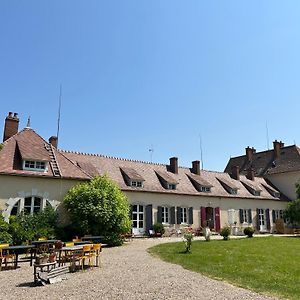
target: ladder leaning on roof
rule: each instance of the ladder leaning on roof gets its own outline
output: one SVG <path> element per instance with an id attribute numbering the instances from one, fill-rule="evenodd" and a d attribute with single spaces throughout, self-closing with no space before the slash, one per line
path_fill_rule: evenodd
<path id="1" fill-rule="evenodd" d="M 55 177 L 60 177 L 61 175 L 61 173 L 58 165 L 56 159 L 55 154 L 52 147 L 54 147 L 53 146 L 49 144 L 45 144 L 45 149 L 48 151 L 50 159 L 50 165 L 52 170 Z"/>

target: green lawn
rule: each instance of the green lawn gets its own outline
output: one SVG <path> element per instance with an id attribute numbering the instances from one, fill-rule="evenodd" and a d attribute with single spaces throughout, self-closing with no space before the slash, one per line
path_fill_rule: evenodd
<path id="1" fill-rule="evenodd" d="M 184 268 L 201 273 L 213 278 L 226 281 L 238 286 L 246 288 L 262 293 L 290 299 L 300 299 L 300 238 L 288 237 L 276 237 L 256 238 L 252 238 L 224 241 L 193 241 L 191 250 L 191 254 L 184 254 L 184 242 L 163 244 L 150 248 L 149 252 L 155 255 L 166 261 L 182 265 Z"/>

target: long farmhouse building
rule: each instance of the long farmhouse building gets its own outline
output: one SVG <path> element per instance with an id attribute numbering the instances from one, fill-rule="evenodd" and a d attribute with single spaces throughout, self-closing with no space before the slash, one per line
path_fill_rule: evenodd
<path id="1" fill-rule="evenodd" d="M 0 211 L 6 219 L 24 210 L 29 213 L 33 213 L 42 209 L 49 204 L 63 213 L 62 204 L 65 195 L 71 187 L 81 182 L 91 180 L 94 176 L 107 174 L 120 188 L 127 195 L 131 209 L 131 216 L 133 223 L 132 232 L 137 235 L 146 233 L 155 222 L 163 223 L 167 230 L 172 230 L 188 226 L 196 229 L 207 225 L 218 233 L 223 226 L 234 225 L 240 228 L 250 226 L 261 232 L 271 232 L 276 230 L 275 222 L 282 217 L 282 212 L 290 199 L 286 196 L 287 192 L 282 193 L 275 181 L 273 183 L 262 176 L 254 176 L 258 174 L 251 168 L 230 162 L 225 172 L 206 171 L 200 169 L 200 162 L 196 160 L 192 162 L 190 167 L 179 167 L 177 157 L 171 157 L 168 164 L 159 164 L 112 157 L 96 154 L 89 154 L 72 151 L 57 150 L 57 138 L 53 136 L 47 141 L 40 136 L 28 126 L 20 131 L 18 114 L 10 112 L 5 120 L 3 143 L 0 152 Z"/>

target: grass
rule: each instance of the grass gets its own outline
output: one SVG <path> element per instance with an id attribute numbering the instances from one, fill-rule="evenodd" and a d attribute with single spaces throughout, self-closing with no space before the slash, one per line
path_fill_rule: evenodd
<path id="1" fill-rule="evenodd" d="M 286 237 L 267 237 L 265 238 L 250 238 L 226 241 L 218 240 L 208 242 L 204 241 L 193 241 L 191 249 L 193 253 L 187 254 L 184 253 L 185 246 L 183 242 L 163 244 L 150 248 L 149 252 L 168 262 L 178 264 L 186 269 L 201 273 L 212 278 L 223 280 L 238 286 L 253 290 L 257 292 L 289 299 L 300 299 L 300 238 Z"/>

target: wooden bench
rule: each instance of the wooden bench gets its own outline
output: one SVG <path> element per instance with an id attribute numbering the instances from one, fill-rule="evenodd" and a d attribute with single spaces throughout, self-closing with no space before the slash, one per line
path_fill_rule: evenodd
<path id="1" fill-rule="evenodd" d="M 52 284 L 58 282 L 59 282 L 62 280 L 62 276 L 70 272 L 68 271 L 70 271 L 68 266 L 64 266 L 60 267 L 54 268 L 53 269 L 46 271 L 41 271 L 37 273 L 36 278 L 36 282 L 40 282 L 44 285 L 48 283 Z"/>

